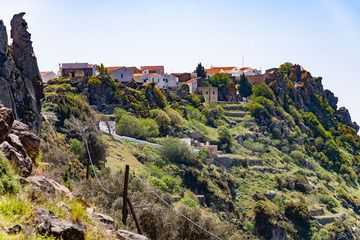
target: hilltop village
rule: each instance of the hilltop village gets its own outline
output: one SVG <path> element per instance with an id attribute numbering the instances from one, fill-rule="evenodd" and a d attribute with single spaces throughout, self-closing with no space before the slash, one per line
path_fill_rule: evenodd
<path id="1" fill-rule="evenodd" d="M 207 69 L 200 63 L 189 73 L 166 73 L 164 66 L 114 67 L 84 63 L 61 63 L 58 73 L 39 71 L 27 23 L 23 18 L 25 13 L 14 14 L 11 24 L 12 45 L 8 45 L 8 36 L 4 22 L 0 22 L 0 239 L 73 240 L 103 239 L 138 240 L 244 240 L 285 240 L 289 239 L 322 240 L 360 240 L 360 148 L 359 125 L 352 121 L 349 111 L 344 107 L 338 106 L 338 99 L 330 90 L 324 89 L 321 77 L 315 77 L 298 64 L 286 63 L 263 72 L 257 69 L 245 67 L 211 67 Z"/>
<path id="2" fill-rule="evenodd" d="M 121 83 L 128 83 L 133 82 L 142 85 L 147 85 L 150 83 L 154 83 L 156 87 L 175 91 L 173 90 L 186 87 L 190 93 L 197 94 L 205 99 L 206 102 L 231 101 L 235 101 L 241 96 L 236 88 L 237 83 L 239 82 L 242 76 L 246 77 L 251 85 L 265 82 L 270 73 L 274 72 L 278 68 L 271 68 L 262 73 L 262 71 L 251 67 L 212 67 L 208 69 L 204 69 L 200 63 L 195 71 L 179 73 L 165 73 L 165 66 L 141 66 L 141 68 L 120 66 L 105 67 L 106 71 L 110 74 L 112 78 Z M 50 72 L 40 72 L 43 82 L 59 77 L 68 78 L 79 80 L 85 78 L 89 78 L 98 74 L 97 65 L 86 63 L 60 63 L 58 73 Z M 219 97 L 219 88 L 208 83 L 203 80 L 209 79 L 216 75 L 227 78 L 234 85 L 229 85 L 229 97 L 226 99 Z"/>

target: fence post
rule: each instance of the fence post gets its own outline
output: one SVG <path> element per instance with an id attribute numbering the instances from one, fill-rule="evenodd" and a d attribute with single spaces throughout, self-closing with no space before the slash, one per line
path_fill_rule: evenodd
<path id="1" fill-rule="evenodd" d="M 123 198 L 122 218 L 122 221 L 125 228 L 126 226 L 126 222 L 128 213 L 127 209 L 128 195 L 128 190 L 129 172 L 129 165 L 126 165 L 125 172 L 124 181 Z"/>

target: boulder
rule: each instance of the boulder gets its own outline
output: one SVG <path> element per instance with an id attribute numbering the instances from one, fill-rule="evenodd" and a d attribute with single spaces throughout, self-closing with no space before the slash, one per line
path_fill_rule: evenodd
<path id="1" fill-rule="evenodd" d="M 66 187 L 51 179 L 49 179 L 43 176 L 31 176 L 24 179 L 23 180 L 27 183 L 31 184 L 35 189 L 39 190 L 45 194 L 46 195 L 54 195 L 54 194 L 72 199 L 74 197 L 73 196 L 70 190 Z"/>
<path id="2" fill-rule="evenodd" d="M 271 190 L 267 191 L 264 195 L 267 199 L 271 200 L 275 198 L 276 194 L 277 193 L 273 190 Z"/>
<path id="3" fill-rule="evenodd" d="M 21 149 L 20 146 L 16 145 L 19 149 L 16 148 L 6 141 L 5 141 L 0 144 L 0 151 L 2 151 L 7 159 L 16 166 L 21 176 L 26 177 L 27 177 L 31 174 L 32 170 L 32 160 L 25 154 L 24 153 L 24 149 Z"/>
<path id="4" fill-rule="evenodd" d="M 146 236 L 138 234 L 124 230 L 121 230 L 116 232 L 117 237 L 122 240 L 148 240 L 150 239 L 146 237 Z"/>
<path id="5" fill-rule="evenodd" d="M 0 105 L 0 143 L 4 141 L 7 137 L 9 133 L 14 120 L 13 113 L 11 109 L 3 107 L 4 106 Z"/>
<path id="6" fill-rule="evenodd" d="M 42 235 L 49 236 L 53 236 L 60 239 L 67 240 L 85 240 L 85 230 L 79 225 L 63 219 L 61 219 L 51 212 L 40 208 L 34 208 L 34 214 L 36 217 L 36 223 L 38 232 Z"/>
<path id="7" fill-rule="evenodd" d="M 97 222 L 99 223 L 104 227 L 109 230 L 117 230 L 118 226 L 114 220 L 114 219 L 109 216 L 93 211 L 95 210 L 91 208 L 87 208 L 87 211 L 92 218 Z"/>
<path id="8" fill-rule="evenodd" d="M 39 154 L 40 148 L 40 138 L 33 132 L 31 130 L 27 125 L 23 123 L 16 120 L 15 120 L 12 126 L 11 133 L 16 134 L 18 137 L 26 152 L 31 159 L 35 159 L 38 154 Z"/>

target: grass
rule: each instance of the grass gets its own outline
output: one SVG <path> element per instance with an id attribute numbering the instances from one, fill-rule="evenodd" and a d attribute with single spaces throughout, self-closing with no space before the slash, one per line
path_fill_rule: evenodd
<path id="1" fill-rule="evenodd" d="M 193 120 L 185 121 L 184 119 L 184 124 L 183 124 L 185 128 L 192 130 L 201 134 L 205 136 L 208 140 L 213 141 L 213 142 L 218 141 L 218 133 L 216 128 L 214 128 L 207 126 L 199 121 Z"/>
<path id="2" fill-rule="evenodd" d="M 143 166 L 136 158 L 132 153 L 131 148 L 131 144 L 125 144 L 118 141 L 112 139 L 109 135 L 104 134 L 103 133 L 102 138 L 105 143 L 107 147 L 107 154 L 105 166 L 111 169 L 111 172 L 114 173 L 120 170 L 121 170 L 125 169 L 125 165 L 129 165 L 131 170 L 139 170 L 143 168 Z"/>
<path id="3" fill-rule="evenodd" d="M 31 202 L 26 199 L 20 198 L 20 196 L 10 195 L 5 195 L 0 198 L 0 214 L 3 221 L 0 221 L 1 222 L 11 223 L 15 223 L 24 222 L 32 213 L 32 206 Z"/>

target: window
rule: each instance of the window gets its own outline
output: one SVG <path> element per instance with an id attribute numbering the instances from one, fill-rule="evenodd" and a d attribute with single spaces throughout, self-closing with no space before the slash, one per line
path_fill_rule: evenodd
<path id="1" fill-rule="evenodd" d="M 121 73 L 121 78 L 123 78 L 123 73 Z"/>
<path id="2" fill-rule="evenodd" d="M 205 93 L 208 94 L 208 92 Z"/>
<path id="3" fill-rule="evenodd" d="M 213 95 L 215 95 L 215 92 L 213 92 Z"/>

